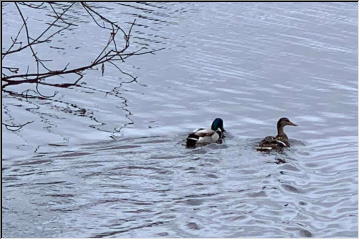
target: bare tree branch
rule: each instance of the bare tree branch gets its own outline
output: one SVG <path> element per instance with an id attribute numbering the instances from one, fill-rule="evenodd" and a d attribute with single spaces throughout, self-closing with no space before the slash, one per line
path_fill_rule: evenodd
<path id="1" fill-rule="evenodd" d="M 144 47 L 136 50 L 130 50 L 130 45 L 131 35 L 136 22 L 136 19 L 129 23 L 128 29 L 123 28 L 115 21 L 108 18 L 101 13 L 89 3 L 83 2 L 67 2 L 61 5 L 56 3 L 50 2 L 33 3 L 27 2 L 13 2 L 14 5 L 20 18 L 19 29 L 15 36 L 10 37 L 9 45 L 2 53 L 2 92 L 7 94 L 12 97 L 29 100 L 31 99 L 42 100 L 47 100 L 64 104 L 70 104 L 53 98 L 57 93 L 57 91 L 50 95 L 46 95 L 40 91 L 41 86 L 46 86 L 56 88 L 68 88 L 72 87 L 91 88 L 78 83 L 84 76 L 87 70 L 95 69 L 100 70 L 103 75 L 107 66 L 115 67 L 120 73 L 130 78 L 128 82 L 123 82 L 111 91 L 106 91 L 99 89 L 91 89 L 98 92 L 102 92 L 116 97 L 122 99 L 125 106 L 123 110 L 128 112 L 127 116 L 131 116 L 131 112 L 126 109 L 127 103 L 125 98 L 121 96 L 120 87 L 122 83 L 130 83 L 137 82 L 137 78 L 121 69 L 120 64 L 130 57 L 147 54 L 154 54 L 155 52 L 163 49 L 150 50 Z M 78 66 L 73 66 L 69 63 L 63 63 L 65 67 L 50 68 L 48 62 L 53 59 L 41 59 L 40 54 L 39 47 L 48 46 L 51 48 L 67 50 L 68 49 L 50 46 L 50 44 L 54 39 L 78 24 L 73 23 L 68 19 L 69 13 L 74 5 L 81 7 L 75 10 L 83 10 L 90 20 L 94 22 L 102 30 L 108 32 L 108 37 L 103 47 L 101 47 L 95 57 L 85 64 Z M 23 8 L 30 8 L 36 11 L 48 11 L 51 20 L 44 29 L 38 34 L 34 36 L 31 32 L 31 19 L 24 15 Z M 19 56 L 25 56 L 30 57 L 34 60 L 27 66 L 14 66 L 13 62 L 8 60 L 16 54 L 22 54 Z M 11 131 L 16 131 L 33 122 L 27 122 L 23 124 L 15 125 L 3 123 L 6 128 Z M 17 88 L 10 90 L 10 86 L 22 85 L 20 84 L 27 84 L 34 87 L 32 89 L 20 90 L 16 91 Z M 101 124 L 95 117 L 88 114 L 88 111 L 85 111 L 88 117 Z M 62 82 L 53 82 L 59 77 L 66 79 Z M 79 111 L 84 111 L 84 109 L 79 109 Z"/>
<path id="2" fill-rule="evenodd" d="M 26 125 L 35 122 L 33 121 L 29 121 L 31 122 L 27 122 L 23 124 L 17 125 L 11 125 L 4 123 L 1 124 L 4 125 L 8 130 L 13 131 L 17 131 L 24 127 Z M 15 129 L 12 129 L 13 128 Z"/>
<path id="3" fill-rule="evenodd" d="M 27 22 L 19 6 L 22 5 L 34 8 L 39 8 L 44 6 L 42 5 L 35 5 L 16 3 L 15 1 L 15 5 L 22 20 L 22 26 L 17 35 L 13 40 L 12 44 L 7 51 L 3 53 L 2 58 L 13 53 L 21 51 L 27 48 L 30 49 L 36 65 L 36 72 L 19 73 L 19 68 L 14 71 L 9 71 L 13 74 L 7 74 L 3 73 L 2 78 L 2 85 L 3 89 L 11 85 L 17 85 L 26 83 L 35 84 L 37 89 L 39 84 L 61 87 L 68 86 L 72 86 L 77 85 L 68 83 L 60 84 L 55 84 L 45 83 L 43 80 L 56 76 L 61 76 L 69 74 L 75 74 L 81 76 L 81 80 L 84 70 L 93 69 L 98 66 L 101 66 L 102 73 L 104 72 L 105 64 L 108 63 L 115 67 L 124 74 L 128 75 L 117 64 L 118 61 L 124 62 L 128 57 L 133 56 L 146 54 L 150 54 L 163 49 L 152 50 L 148 50 L 144 47 L 132 52 L 126 52 L 130 45 L 130 38 L 133 27 L 136 21 L 134 20 L 131 24 L 127 32 L 115 22 L 107 18 L 95 10 L 88 4 L 84 2 L 79 3 L 98 26 L 109 31 L 109 38 L 105 45 L 100 51 L 97 57 L 89 63 L 79 67 L 75 67 L 68 69 L 69 63 L 64 68 L 53 70 L 47 67 L 45 64 L 48 60 L 40 59 L 34 47 L 35 44 L 47 43 L 51 41 L 51 38 L 70 27 L 71 23 L 69 23 L 63 19 L 64 14 L 76 3 L 71 3 L 59 14 L 52 5 L 52 3 L 49 3 L 50 8 L 55 15 L 55 20 L 50 23 L 48 27 L 34 39 L 30 36 L 29 27 Z M 18 36 L 24 27 L 25 31 L 27 44 L 12 50 L 13 46 L 17 43 Z M 46 37 L 43 36 L 52 29 L 59 20 L 67 24 Z M 124 43 L 123 49 L 118 49 L 117 39 L 116 37 L 120 31 L 123 35 Z M 3 68 L 3 70 L 14 70 L 15 68 L 11 69 L 7 68 Z M 104 23 L 100 24 L 97 18 Z M 40 67 L 46 70 L 42 72 L 41 71 Z"/>

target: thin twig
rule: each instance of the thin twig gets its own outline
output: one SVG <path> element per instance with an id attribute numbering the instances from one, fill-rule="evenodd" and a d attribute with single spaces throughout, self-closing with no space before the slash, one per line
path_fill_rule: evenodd
<path id="1" fill-rule="evenodd" d="M 27 122 L 23 124 L 17 125 L 11 125 L 4 123 L 1 124 L 4 125 L 6 128 L 7 129 L 10 131 L 17 131 L 24 127 L 26 125 L 35 122 L 33 121 L 29 121 L 31 122 Z M 17 128 L 15 129 L 10 129 L 12 128 Z"/>

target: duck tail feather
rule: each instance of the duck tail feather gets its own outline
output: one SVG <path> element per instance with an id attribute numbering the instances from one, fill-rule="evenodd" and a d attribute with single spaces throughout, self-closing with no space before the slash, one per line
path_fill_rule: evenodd
<path id="1" fill-rule="evenodd" d="M 192 133 L 187 137 L 186 142 L 186 147 L 192 148 L 190 147 L 195 147 L 198 140 L 199 140 L 199 136 L 195 135 L 197 134 Z"/>

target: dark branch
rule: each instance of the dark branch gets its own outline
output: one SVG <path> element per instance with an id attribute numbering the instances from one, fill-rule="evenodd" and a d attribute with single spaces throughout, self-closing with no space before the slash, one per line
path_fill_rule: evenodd
<path id="1" fill-rule="evenodd" d="M 33 122 L 35 121 L 29 121 L 31 122 L 27 122 L 23 124 L 17 125 L 11 125 L 4 123 L 1 124 L 4 125 L 8 130 L 13 131 L 17 131 L 24 127 L 24 126 Z M 16 129 L 11 129 L 11 128 L 15 128 Z"/>
<path id="2" fill-rule="evenodd" d="M 22 26 L 13 41 L 7 52 L 3 53 L 2 58 L 13 53 L 21 51 L 27 48 L 31 50 L 32 56 L 36 65 L 36 72 L 29 73 L 28 71 L 21 73 L 20 69 L 12 68 L 3 68 L 3 70 L 9 70 L 12 74 L 2 74 L 3 89 L 9 86 L 22 84 L 26 83 L 31 84 L 36 84 L 37 90 L 39 84 L 57 87 L 76 86 L 79 79 L 81 79 L 85 70 L 93 69 L 100 65 L 103 74 L 105 68 L 105 64 L 109 64 L 116 67 L 121 73 L 133 77 L 126 73 L 118 66 L 117 62 L 124 62 L 128 57 L 133 56 L 147 54 L 151 54 L 162 49 L 146 51 L 146 48 L 141 48 L 132 52 L 126 52 L 130 45 L 130 38 L 132 30 L 135 24 L 135 20 L 131 23 L 127 32 L 116 23 L 107 18 L 92 8 L 89 4 L 82 2 L 79 3 L 98 26 L 109 31 L 109 37 L 104 47 L 99 52 L 98 56 L 93 60 L 87 64 L 78 67 L 68 68 L 69 63 L 62 69 L 55 70 L 48 68 L 45 64 L 48 60 L 40 59 L 34 47 L 37 44 L 49 43 L 53 37 L 68 28 L 73 24 L 67 22 L 62 16 L 76 3 L 71 3 L 59 13 L 55 9 L 52 5 L 52 3 L 48 3 L 55 18 L 44 31 L 35 38 L 31 38 L 28 24 L 19 6 L 20 5 L 36 8 L 44 8 L 43 4 L 36 5 L 28 4 L 14 3 L 22 20 Z M 75 84 L 71 83 L 55 84 L 47 83 L 43 80 L 56 76 L 63 76 L 69 74 L 76 74 L 81 76 Z M 14 45 L 18 44 L 18 38 L 23 29 L 25 29 L 26 41 L 26 45 L 13 49 Z M 45 34 L 55 27 L 58 21 L 61 21 L 67 25 L 45 37 Z M 123 34 L 124 45 L 120 50 L 116 39 L 119 32 Z M 99 20 L 103 22 L 103 24 L 99 24 Z M 41 71 L 40 67 L 45 70 Z"/>

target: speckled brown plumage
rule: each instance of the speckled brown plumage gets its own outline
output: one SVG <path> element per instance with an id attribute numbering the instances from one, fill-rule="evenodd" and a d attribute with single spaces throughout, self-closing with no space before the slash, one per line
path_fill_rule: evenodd
<path id="1" fill-rule="evenodd" d="M 277 123 L 277 134 L 275 137 L 271 136 L 266 137 L 261 141 L 256 149 L 259 151 L 281 150 L 285 147 L 289 147 L 290 145 L 288 138 L 284 131 L 284 127 L 288 125 L 293 126 L 297 126 L 297 125 L 293 123 L 287 118 L 280 118 Z"/>

